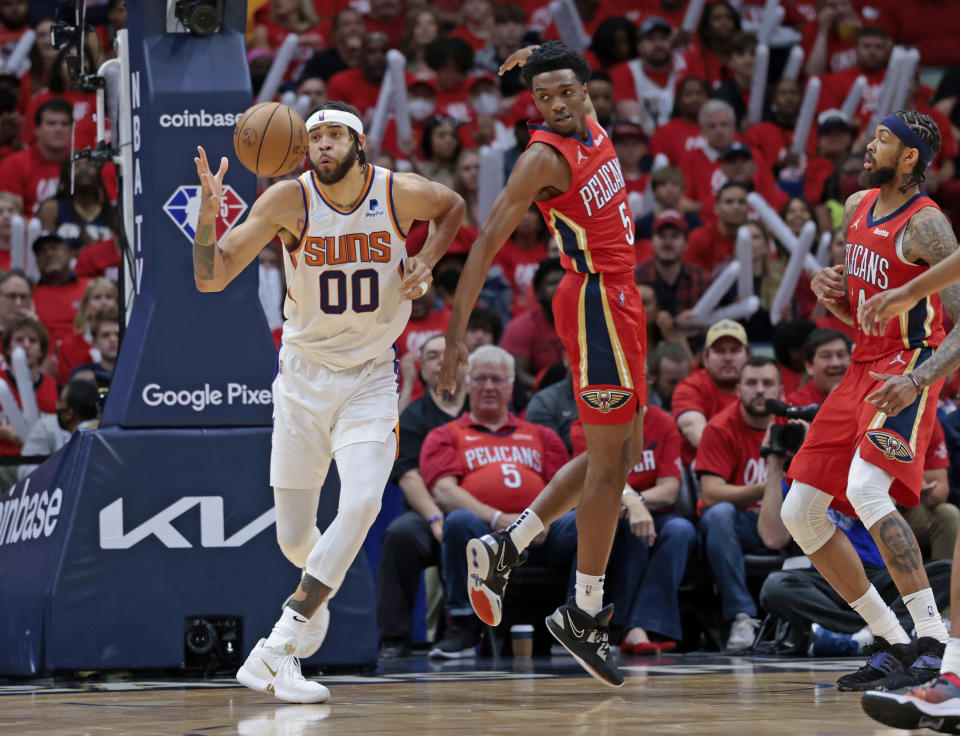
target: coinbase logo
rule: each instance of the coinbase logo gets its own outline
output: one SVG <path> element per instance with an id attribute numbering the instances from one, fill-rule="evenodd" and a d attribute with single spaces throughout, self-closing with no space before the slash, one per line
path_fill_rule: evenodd
<path id="1" fill-rule="evenodd" d="M 198 112 L 191 112 L 185 109 L 182 113 L 164 114 L 159 115 L 159 123 L 162 128 L 225 127 L 233 127 L 243 113 L 209 113 L 203 109 Z"/>

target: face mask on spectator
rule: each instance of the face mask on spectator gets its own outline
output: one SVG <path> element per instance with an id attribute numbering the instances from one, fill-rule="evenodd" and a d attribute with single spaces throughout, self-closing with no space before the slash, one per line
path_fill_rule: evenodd
<path id="1" fill-rule="evenodd" d="M 471 105 L 478 114 L 485 115 L 491 115 L 496 114 L 499 109 L 499 99 L 495 94 L 488 92 L 484 92 L 475 96 L 472 100 Z"/>
<path id="2" fill-rule="evenodd" d="M 422 98 L 413 98 L 408 101 L 408 109 L 411 117 L 418 122 L 428 119 L 435 112 L 435 105 L 432 101 Z"/>

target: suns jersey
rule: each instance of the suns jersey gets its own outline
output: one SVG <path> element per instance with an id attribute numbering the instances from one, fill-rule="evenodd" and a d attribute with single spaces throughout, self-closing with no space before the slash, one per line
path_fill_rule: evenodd
<path id="1" fill-rule="evenodd" d="M 396 218 L 393 200 L 393 171 L 369 165 L 363 195 L 350 211 L 343 210 L 324 198 L 315 174 L 310 170 L 297 178 L 308 217 L 295 249 L 285 248 L 284 261 L 288 287 L 284 307 L 283 342 L 311 360 L 334 370 L 344 370 L 378 357 L 393 346 L 407 324 L 411 309 L 410 302 L 400 300 L 406 237 Z"/>
<path id="2" fill-rule="evenodd" d="M 940 208 L 925 194 L 919 193 L 894 213 L 874 221 L 872 211 L 880 189 L 871 189 L 863 196 L 854 211 L 847 234 L 845 263 L 849 298 L 857 331 L 852 359 L 859 362 L 867 362 L 901 351 L 923 347 L 937 347 L 943 340 L 945 333 L 942 322 L 942 309 L 939 296 L 935 294 L 920 300 L 914 307 L 889 322 L 883 335 L 871 336 L 863 333 L 857 318 L 858 306 L 874 295 L 903 285 L 922 273 L 927 267 L 908 262 L 903 256 L 902 241 L 906 224 L 914 214 L 925 207 Z"/>
<path id="3" fill-rule="evenodd" d="M 545 201 L 536 203 L 561 251 L 561 257 L 564 268 L 581 273 L 632 273 L 635 261 L 633 216 L 627 199 L 625 182 L 613 144 L 601 126 L 587 117 L 588 135 L 586 140 L 573 136 L 563 136 L 547 128 L 542 121 L 533 121 L 528 126 L 531 136 L 530 145 L 536 142 L 546 143 L 559 151 L 570 165 L 571 186 L 563 194 Z"/>

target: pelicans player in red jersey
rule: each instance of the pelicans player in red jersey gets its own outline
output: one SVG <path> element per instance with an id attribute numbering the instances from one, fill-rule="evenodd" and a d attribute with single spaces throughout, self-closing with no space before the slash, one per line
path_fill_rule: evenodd
<path id="1" fill-rule="evenodd" d="M 463 338 L 467 320 L 494 256 L 535 200 L 561 250 L 566 273 L 553 298 L 554 323 L 570 357 L 576 399 L 587 442 L 587 453 L 560 469 L 536 499 L 509 528 L 467 543 L 468 587 L 474 612 L 489 626 L 500 623 L 502 599 L 509 571 L 533 538 L 564 513 L 577 506 L 578 554 L 576 596 L 547 619 L 547 627 L 593 676 L 611 686 L 621 686 L 624 679 L 613 661 L 608 661 L 608 626 L 613 606 L 603 607 L 603 578 L 613 539 L 627 475 L 642 453 L 643 408 L 645 404 L 645 320 L 639 292 L 633 280 L 634 228 L 622 172 L 610 139 L 597 122 L 585 85 L 591 72 L 584 58 L 560 41 L 514 53 L 500 72 L 518 63 L 543 119 L 528 123 L 532 138 L 496 201 L 470 253 L 459 282 L 448 331 L 440 388 L 453 389 L 458 364 L 467 358 Z"/>
<path id="2" fill-rule="evenodd" d="M 925 573 L 915 536 L 894 505 L 915 506 L 919 500 L 924 458 L 936 418 L 936 406 L 942 379 L 934 377 L 935 351 L 944 339 L 943 308 L 955 322 L 960 315 L 960 287 L 951 286 L 938 296 L 923 297 L 878 334 L 863 328 L 854 308 L 878 294 L 901 286 L 943 259 L 957 247 L 949 223 L 937 206 L 917 187 L 939 146 L 941 137 L 930 117 L 914 112 L 897 112 L 881 120 L 867 149 L 861 183 L 872 188 L 852 195 L 845 204 L 846 264 L 822 271 L 813 281 L 814 291 L 835 315 L 858 330 L 850 367 L 838 387 L 825 400 L 787 474 L 793 483 L 781 510 L 784 523 L 805 553 L 838 593 L 863 617 L 876 637 L 876 646 L 863 668 L 838 680 L 840 690 L 891 689 L 924 681 L 937 673 L 947 636 Z M 918 637 L 913 642 L 866 576 L 853 547 L 825 516 L 830 504 L 845 513 L 858 515 L 873 537 L 913 619 Z M 877 407 L 867 401 L 891 375 L 911 387 L 912 398 L 900 412 L 883 401 Z"/>

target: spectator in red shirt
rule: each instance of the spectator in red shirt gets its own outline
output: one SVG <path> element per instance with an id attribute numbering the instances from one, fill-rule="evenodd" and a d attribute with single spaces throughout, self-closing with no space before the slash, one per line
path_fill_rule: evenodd
<path id="1" fill-rule="evenodd" d="M 389 48 L 401 48 L 404 26 L 403 7 L 404 9 L 404 0 L 369 0 L 369 12 L 364 16 L 366 27 L 368 31 L 385 34 L 389 40 Z M 343 99 L 336 96 L 330 95 L 334 99 Z"/>
<path id="2" fill-rule="evenodd" d="M 713 178 L 714 186 L 718 182 L 737 182 L 758 193 L 775 209 L 779 209 L 786 205 L 789 198 L 785 192 L 778 187 L 769 163 L 760 155 L 754 153 L 748 146 L 736 140 L 725 148 L 719 159 L 720 168 Z M 714 210 L 712 197 L 715 192 L 709 191 L 703 201 L 703 212 L 708 213 Z"/>
<path id="3" fill-rule="evenodd" d="M 884 9 L 890 17 L 890 25 L 897 43 L 909 47 L 914 47 L 920 51 L 922 65 L 930 67 L 944 67 L 957 63 L 960 58 L 957 48 L 957 38 L 958 26 L 956 4 L 948 0 L 914 0 L 909 3 L 891 3 Z"/>
<path id="4" fill-rule="evenodd" d="M 605 19 L 597 28 L 596 32 L 592 36 L 590 45 L 584 54 L 593 69 L 608 72 L 618 65 L 637 57 L 637 26 L 625 17 L 618 16 Z"/>
<path id="5" fill-rule="evenodd" d="M 100 357 L 95 360 L 76 367 L 70 373 L 69 379 L 79 378 L 95 382 L 99 389 L 109 389 L 115 366 L 119 348 L 119 318 L 117 308 L 112 306 L 95 313 L 90 322 L 90 329 L 93 336 L 93 351 Z"/>
<path id="6" fill-rule="evenodd" d="M 703 141 L 701 145 L 686 152 L 679 165 L 685 176 L 687 185 L 686 195 L 688 202 L 687 208 L 693 211 L 700 212 L 709 219 L 709 212 L 701 203 L 713 195 L 725 179 L 720 171 L 720 156 L 737 138 L 734 109 L 727 103 L 721 100 L 709 100 L 702 105 L 699 115 L 699 121 Z"/>
<path id="7" fill-rule="evenodd" d="M 384 33 L 372 32 L 364 35 L 359 67 L 338 72 L 329 78 L 327 91 L 329 99 L 339 100 L 352 105 L 360 111 L 365 126 L 369 125 L 378 100 L 380 88 L 387 68 L 386 54 L 390 47 L 390 40 Z"/>
<path id="8" fill-rule="evenodd" d="M 865 130 L 877 106 L 883 81 L 892 51 L 892 41 L 883 29 L 876 27 L 863 27 L 857 32 L 856 51 L 856 65 L 842 71 L 821 75 L 821 92 L 818 104 L 818 110 L 842 107 L 848 93 L 858 76 L 862 75 L 866 77 L 867 83 L 852 121 L 863 134 L 869 134 L 871 139 L 874 132 Z"/>
<path id="9" fill-rule="evenodd" d="M 840 382 L 850 364 L 850 355 L 852 348 L 852 341 L 845 335 L 835 330 L 819 328 L 809 334 L 803 345 L 805 360 L 805 371 L 808 377 L 807 383 L 785 396 L 786 403 L 796 406 L 803 406 L 822 403 L 826 397 Z"/>
<path id="10" fill-rule="evenodd" d="M 855 54 L 854 49 L 857 30 L 864 25 L 863 19 L 854 7 L 852 0 L 819 0 L 816 20 L 808 22 L 803 28 L 801 44 L 806 56 L 805 71 L 806 75 L 816 75 L 848 69 L 855 64 Z"/>
<path id="11" fill-rule="evenodd" d="M 683 462 L 688 465 L 694 461 L 705 428 L 709 420 L 725 408 L 737 401 L 736 388 L 739 382 L 741 369 L 749 357 L 750 351 L 747 336 L 743 326 L 733 320 L 725 319 L 714 323 L 706 332 L 705 345 L 701 360 L 704 370 L 698 370 L 677 384 L 672 397 L 672 412 L 684 440 L 682 447 Z"/>
<path id="12" fill-rule="evenodd" d="M 29 17 L 30 3 L 26 0 L 4 0 L 0 5 L 0 51 L 5 57 L 12 49 L 16 43 L 29 27 Z"/>
<path id="13" fill-rule="evenodd" d="M 696 77 L 688 77 L 679 82 L 676 93 L 676 100 L 674 114 L 670 120 L 658 128 L 652 137 L 650 146 L 652 156 L 663 152 L 673 166 L 680 166 L 686 153 L 700 147 L 704 142 L 699 120 L 700 110 L 709 98 L 709 88 L 705 81 Z"/>
<path id="14" fill-rule="evenodd" d="M 714 88 L 730 74 L 727 67 L 732 49 L 732 40 L 735 33 L 741 30 L 741 20 L 739 14 L 727 0 L 721 0 L 710 4 L 704 9 L 698 29 L 696 42 L 691 45 L 685 55 L 685 59 L 688 72 L 707 81 Z"/>
<path id="15" fill-rule="evenodd" d="M 451 117 L 435 116 L 424 124 L 420 147 L 424 158 L 421 162 L 415 158 L 411 159 L 414 169 L 424 177 L 440 183 L 452 189 L 455 185 L 455 175 L 456 163 L 461 151 L 461 140 L 459 134 L 459 121 Z"/>
<path id="16" fill-rule="evenodd" d="M 773 119 L 761 121 L 747 128 L 744 134 L 744 141 L 752 150 L 760 153 L 764 159 L 778 169 L 789 165 L 796 166 L 800 162 L 795 159 L 787 161 L 802 98 L 802 90 L 797 80 L 783 78 L 777 83 L 774 89 L 772 104 Z"/>
<path id="17" fill-rule="evenodd" d="M 6 270 L 10 268 L 11 262 L 12 224 L 14 217 L 23 215 L 21 198 L 8 192 L 0 192 L 0 270 Z"/>
<path id="18" fill-rule="evenodd" d="M 15 323 L 27 318 L 36 319 L 33 302 L 33 293 L 35 285 L 32 279 L 21 270 L 14 268 L 0 274 L 0 331 L 6 331 Z"/>
<path id="19" fill-rule="evenodd" d="M 431 652 L 431 657 L 456 658 L 472 655 L 479 628 L 467 594 L 466 544 L 471 538 L 509 527 L 569 457 L 560 437 L 551 429 L 520 420 L 508 410 L 514 374 L 513 358 L 501 348 L 485 345 L 470 355 L 467 382 L 470 412 L 428 433 L 420 455 L 420 473 L 440 508 L 447 514 L 443 528 L 443 575 L 446 582 L 446 609 L 451 618 L 445 636 Z M 569 570 L 576 548 L 575 511 L 571 511 L 546 528 L 530 546 L 530 564 Z"/>
<path id="20" fill-rule="evenodd" d="M 739 182 L 728 181 L 719 188 L 713 209 L 714 218 L 690 233 L 687 252 L 685 258 L 688 262 L 711 271 L 734 255 L 737 229 L 746 222 L 749 209 L 746 197 L 748 193 L 748 188 Z"/>
<path id="21" fill-rule="evenodd" d="M 318 51 L 309 59 L 301 72 L 302 76 L 316 76 L 328 81 L 337 73 L 359 65 L 361 56 L 362 40 L 365 34 L 365 26 L 362 14 L 353 8 L 345 7 L 338 11 L 333 18 L 332 42 L 329 48 Z"/>
<path id="22" fill-rule="evenodd" d="M 425 49 L 427 45 L 438 37 L 440 33 L 440 20 L 437 12 L 433 7 L 425 6 L 410 10 L 407 14 L 403 44 L 402 48 L 407 61 L 407 70 L 414 74 L 433 74 L 425 60 Z"/>
<path id="23" fill-rule="evenodd" d="M 816 155 L 809 160 L 803 178 L 803 196 L 806 201 L 817 206 L 823 201 L 826 182 L 833 173 L 837 165 L 849 152 L 857 132 L 841 110 L 830 109 L 819 114 L 817 120 Z"/>
<path id="24" fill-rule="evenodd" d="M 461 7 L 463 24 L 448 32 L 450 37 L 463 39 L 468 43 L 474 52 L 480 51 L 492 42 L 494 24 L 492 0 L 463 0 Z"/>
<path id="25" fill-rule="evenodd" d="M 95 143 L 96 127 L 94 116 L 96 109 L 96 93 L 73 89 L 73 77 L 67 61 L 68 57 L 78 53 L 76 47 L 66 46 L 59 50 L 52 67 L 46 90 L 30 97 L 26 105 L 21 135 L 22 141 L 28 145 L 34 142 L 36 134 L 36 113 L 43 104 L 52 99 L 62 99 L 71 104 L 73 120 L 76 124 L 75 133 L 78 148 Z M 84 58 L 86 74 L 94 74 L 96 70 L 93 59 L 88 51 Z"/>
<path id="26" fill-rule="evenodd" d="M 251 38 L 247 45 L 248 49 L 260 48 L 278 51 L 288 34 L 297 34 L 298 43 L 286 75 L 286 81 L 292 81 L 300 74 L 305 63 L 311 58 L 315 51 L 324 48 L 329 42 L 329 20 L 321 20 L 315 11 L 311 0 L 271 0 L 269 18 L 266 22 L 254 26 Z"/>
<path id="27" fill-rule="evenodd" d="M 610 72 L 614 87 L 614 96 L 617 101 L 617 114 L 620 119 L 638 121 L 649 136 L 659 127 L 667 123 L 673 111 L 678 70 L 671 43 L 672 28 L 661 17 L 653 16 L 644 21 L 639 29 L 637 42 L 638 58 L 614 67 Z"/>
<path id="28" fill-rule="evenodd" d="M 49 233 L 40 235 L 33 243 L 40 279 L 34 292 L 34 297 L 38 318 L 43 323 L 50 335 L 50 341 L 56 350 L 62 340 L 72 334 L 74 320 L 89 279 L 78 277 L 71 269 L 70 265 L 72 254 L 65 240 L 56 234 Z"/>
<path id="29" fill-rule="evenodd" d="M 33 215 L 41 202 L 55 195 L 60 177 L 60 165 L 69 154 L 73 111 L 72 106 L 64 100 L 50 99 L 38 108 L 35 116 L 36 128 L 36 142 L 27 149 L 8 155 L 0 164 L 0 191 L 6 191 L 23 198 L 24 212 Z"/>
<path id="30" fill-rule="evenodd" d="M 515 3 L 498 3 L 493 9 L 494 28 L 492 38 L 493 42 L 475 53 L 475 65 L 495 74 L 510 55 L 524 46 L 524 37 L 527 31 L 526 14 L 522 6 Z M 498 77 L 502 97 L 510 101 L 526 89 L 520 80 L 520 67 L 514 67 Z"/>
<path id="31" fill-rule="evenodd" d="M 636 211 L 641 203 L 646 188 L 648 175 L 643 169 L 641 165 L 647 154 L 647 136 L 641 126 L 633 122 L 624 121 L 615 123 L 609 131 L 616 150 L 632 210 Z"/>
<path id="32" fill-rule="evenodd" d="M 664 342 L 655 349 L 648 359 L 648 383 L 647 400 L 648 406 L 661 408 L 668 413 L 672 411 L 672 397 L 675 389 L 679 382 L 689 376 L 691 372 L 691 361 L 688 352 L 680 344 Z"/>
<path id="33" fill-rule="evenodd" d="M 625 514 L 619 521 L 607 569 L 609 597 L 615 604 L 614 623 L 623 627 L 620 650 L 635 654 L 653 654 L 672 650 L 683 637 L 677 592 L 686 569 L 688 557 L 696 541 L 696 532 L 692 523 L 673 512 L 681 482 L 680 436 L 669 414 L 656 407 L 648 407 L 643 422 L 643 450 L 641 459 L 628 475 L 622 498 Z M 582 425 L 578 419 L 570 430 L 575 455 L 587 450 Z"/>
<path id="34" fill-rule="evenodd" d="M 689 231 L 699 227 L 702 223 L 698 216 L 690 212 L 684 212 L 684 194 L 686 182 L 682 171 L 677 167 L 670 165 L 659 169 L 650 175 L 649 183 L 654 199 L 654 210 L 635 221 L 635 233 L 638 245 L 638 254 L 643 248 L 640 241 L 652 238 L 653 223 L 662 211 L 676 211 L 682 213 Z M 637 261 L 644 260 L 638 256 Z"/>
<path id="35" fill-rule="evenodd" d="M 765 399 L 781 397 L 780 368 L 772 357 L 755 356 L 745 362 L 737 387 L 738 400 L 712 418 L 705 428 L 697 454 L 696 471 L 701 483 L 701 498 L 704 509 L 699 525 L 707 556 L 721 599 L 723 620 L 732 624 L 725 649 L 742 649 L 752 645 L 758 624 L 756 604 L 747 588 L 743 554 L 765 549 L 757 529 L 759 503 L 763 496 L 767 465 L 759 453 L 766 431 L 775 418 L 765 408 Z"/>
<path id="36" fill-rule="evenodd" d="M 494 263 L 500 266 L 513 290 L 513 313 L 518 316 L 532 305 L 533 298 L 532 281 L 539 264 L 548 257 L 547 246 L 548 231 L 536 205 L 531 205 L 506 243 L 496 256 Z"/>
<path id="37" fill-rule="evenodd" d="M 427 46 L 425 52 L 425 61 L 436 75 L 437 93 L 437 112 L 463 122 L 469 122 L 472 118 L 468 100 L 471 81 L 466 78 L 474 64 L 473 50 L 467 42 L 459 38 L 439 37 Z"/>
<path id="38" fill-rule="evenodd" d="M 591 77 L 587 84 L 588 93 L 593 104 L 597 117 L 597 121 L 606 131 L 613 124 L 615 103 L 613 85 L 609 74 L 602 70 L 595 70 L 591 72 Z"/>
<path id="39" fill-rule="evenodd" d="M 755 63 L 756 50 L 758 43 L 755 34 L 744 32 L 737 32 L 731 42 L 731 53 L 728 65 L 731 74 L 713 91 L 713 97 L 728 102 L 735 111 L 737 129 L 742 130 L 750 101 L 750 95 Z M 766 105 L 764 100 L 761 110 L 761 117 L 765 113 Z"/>
<path id="40" fill-rule="evenodd" d="M 559 258 L 548 258 L 541 262 L 532 278 L 537 305 L 509 322 L 500 345 L 516 359 L 517 374 L 521 381 L 532 387 L 536 384 L 538 373 L 556 363 L 562 362 L 565 351 L 556 331 L 552 309 L 553 294 L 565 274 Z"/>
<path id="41" fill-rule="evenodd" d="M 79 365 L 95 362 L 91 349 L 93 345 L 93 337 L 90 326 L 93 316 L 103 310 L 110 308 L 118 309 L 118 290 L 116 284 L 103 277 L 91 279 L 85 290 L 73 326 L 73 333 L 64 338 L 56 351 L 58 383 L 65 386 L 72 370 Z M 3 287 L 0 285 L 0 299 L 3 294 Z"/>

